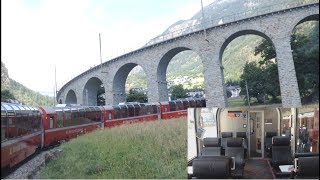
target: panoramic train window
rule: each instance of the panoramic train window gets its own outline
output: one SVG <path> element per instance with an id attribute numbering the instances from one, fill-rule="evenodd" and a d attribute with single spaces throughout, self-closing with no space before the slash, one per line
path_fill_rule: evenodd
<path id="1" fill-rule="evenodd" d="M 121 117 L 120 111 L 120 107 L 116 106 L 113 106 L 114 110 L 114 117 L 115 115 L 114 119 L 120 119 Z"/>
<path id="2" fill-rule="evenodd" d="M 183 109 L 182 106 L 182 102 L 180 101 L 176 101 L 177 109 L 178 110 L 182 110 Z"/>
<path id="3" fill-rule="evenodd" d="M 17 136 L 22 136 L 26 134 L 27 134 L 26 123 L 24 120 L 22 115 L 21 112 L 17 112 L 16 118 L 16 122 L 15 124 L 17 128 L 17 134 L 18 132 Z"/>
<path id="4" fill-rule="evenodd" d="M 145 115 L 146 113 L 145 104 L 140 104 L 140 112 L 141 114 L 139 115 Z"/>
<path id="5" fill-rule="evenodd" d="M 171 111 L 176 111 L 176 109 L 175 102 L 173 101 L 169 101 L 170 112 Z"/>
<path id="6" fill-rule="evenodd" d="M 71 126 L 73 122 L 74 124 L 76 121 L 76 119 L 72 118 L 72 113 L 70 109 L 66 109 L 64 112 L 64 115 L 65 119 L 64 117 L 66 127 L 67 126 Z"/>
<path id="7" fill-rule="evenodd" d="M 139 105 L 137 104 L 134 105 L 135 112 L 135 116 L 140 116 L 141 114 L 140 109 L 141 109 Z"/>
<path id="8" fill-rule="evenodd" d="M 202 107 L 201 102 L 200 100 L 196 100 L 196 107 Z"/>
<path id="9" fill-rule="evenodd" d="M 296 128 L 296 152 L 300 153 L 307 152 L 319 152 L 319 108 L 314 109 L 310 108 L 299 108 L 298 111 L 297 123 Z"/>
<path id="10" fill-rule="evenodd" d="M 183 101 L 183 105 L 184 109 L 188 109 L 189 105 L 189 104 L 187 100 L 183 100 L 182 103 Z"/>
<path id="11" fill-rule="evenodd" d="M 83 124 L 90 123 L 90 121 L 86 116 L 86 112 L 84 108 L 79 108 L 79 122 L 75 124 L 79 125 Z"/>
<path id="12" fill-rule="evenodd" d="M 36 114 L 32 116 L 32 128 L 34 132 L 37 131 L 39 131 L 41 128 L 41 115 L 40 114 Z"/>
<path id="13" fill-rule="evenodd" d="M 151 113 L 156 114 L 157 114 L 157 106 L 156 105 L 152 105 L 153 112 Z"/>
<path id="14" fill-rule="evenodd" d="M 217 108 L 189 108 L 188 111 L 188 118 L 187 116 L 188 122 L 188 160 L 190 160 L 195 157 L 199 155 L 197 154 L 202 151 L 203 145 L 203 138 L 210 137 L 218 137 L 218 131 L 216 115 L 217 113 Z"/>
<path id="15" fill-rule="evenodd" d="M 77 122 L 78 122 L 78 125 L 80 121 L 79 118 L 79 114 L 78 109 L 75 108 L 71 108 L 71 117 L 72 121 Z"/>
<path id="16" fill-rule="evenodd" d="M 7 132 L 7 121 L 6 112 L 3 106 L 1 106 L 1 142 L 5 141 L 5 139 L 6 141 L 8 137 Z"/>
<path id="17" fill-rule="evenodd" d="M 190 100 L 189 103 L 191 108 L 195 107 L 195 103 L 194 100 Z"/>
<path id="18" fill-rule="evenodd" d="M 134 109 L 133 105 L 127 105 L 129 113 L 129 117 L 133 117 L 134 115 Z"/>
<path id="19" fill-rule="evenodd" d="M 128 113 L 127 112 L 127 108 L 125 106 L 121 106 L 122 118 L 127 118 Z"/>
<path id="20" fill-rule="evenodd" d="M 66 126 L 64 125 L 63 116 L 63 111 L 61 110 L 56 110 L 57 118 L 57 126 L 58 128 Z"/>

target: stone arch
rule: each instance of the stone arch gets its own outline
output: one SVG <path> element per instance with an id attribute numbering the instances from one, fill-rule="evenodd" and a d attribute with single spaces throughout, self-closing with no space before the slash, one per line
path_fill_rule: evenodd
<path id="1" fill-rule="evenodd" d="M 175 56 L 182 51 L 191 50 L 195 52 L 200 56 L 200 53 L 196 50 L 193 49 L 189 47 L 183 46 L 185 47 L 176 47 L 171 49 L 164 54 L 161 58 L 158 65 L 157 66 L 157 79 L 156 83 L 158 84 L 158 89 L 159 101 L 168 101 L 168 97 L 167 82 L 166 78 L 167 79 L 166 75 L 168 67 L 169 64 L 173 57 Z"/>
<path id="2" fill-rule="evenodd" d="M 247 35 L 253 35 L 258 36 L 261 38 L 263 38 L 271 43 L 275 50 L 276 48 L 274 44 L 274 43 L 270 37 L 272 37 L 271 36 L 259 30 L 253 29 L 245 29 L 247 30 L 243 30 L 235 32 L 228 36 L 224 42 L 223 43 L 219 51 L 219 61 L 223 66 L 223 54 L 225 51 L 228 45 L 234 40 L 239 37 Z M 281 99 L 277 97 L 279 96 L 281 97 L 280 80 L 280 76 L 275 74 L 275 77 L 269 76 L 273 78 L 272 79 L 276 78 L 279 83 L 276 84 L 273 91 L 269 91 L 266 93 L 262 93 L 262 95 L 256 95 L 257 100 L 259 104 L 270 103 L 280 103 Z M 228 71 L 225 67 L 222 66 L 221 70 L 223 82 L 226 83 L 226 71 Z M 279 74 L 279 66 L 277 61 L 276 64 L 269 68 L 276 72 L 276 70 Z M 226 96 L 226 99 L 228 99 L 228 105 L 229 107 L 233 105 Z M 229 93 L 230 92 L 230 88 L 240 88 L 236 86 L 232 87 L 233 86 L 229 87 L 228 86 Z M 224 95 L 227 96 L 227 88 L 226 86 Z M 272 95 L 271 101 L 267 98 Z M 240 71 L 240 75 L 238 73 L 236 77 L 240 77 L 241 73 Z M 265 89 L 264 87 L 261 91 Z M 229 73 L 230 73 L 230 69 L 229 68 Z"/>
<path id="3" fill-rule="evenodd" d="M 102 81 L 97 77 L 91 77 L 86 83 L 84 87 L 82 95 L 83 95 L 83 104 L 86 105 L 94 106 L 98 105 L 97 98 L 99 91 L 105 91 L 104 88 Z"/>
<path id="4" fill-rule="evenodd" d="M 65 103 L 68 104 L 77 104 L 77 99 L 75 91 L 71 89 L 72 90 L 69 90 L 66 96 L 66 98 Z M 61 98 L 60 101 L 61 102 L 62 102 Z"/>
<path id="5" fill-rule="evenodd" d="M 293 29 L 289 32 L 290 36 L 290 42 L 293 56 L 294 54 L 298 55 L 293 57 L 295 70 L 296 74 L 297 82 L 298 84 L 300 97 L 302 105 L 306 105 L 312 103 L 317 103 L 319 100 L 319 68 L 318 63 L 319 65 L 319 59 L 314 56 L 310 56 L 307 58 L 308 54 L 316 54 L 316 50 L 318 50 L 319 46 L 319 39 L 316 43 L 313 38 L 307 38 L 307 41 L 296 41 L 300 39 L 299 33 L 299 29 L 303 27 L 306 28 L 307 24 L 311 25 L 312 23 L 316 27 L 309 26 L 308 30 L 313 30 L 306 34 L 302 32 L 300 33 L 308 36 L 315 32 L 316 28 L 319 34 L 319 14 L 310 14 L 305 16 L 296 18 L 292 26 Z M 309 49 L 307 50 L 301 51 L 297 50 L 302 47 Z M 302 54 L 307 53 L 302 56 L 297 54 Z M 294 42 L 299 42 L 298 45 Z M 309 43 L 313 42 L 314 44 Z"/>
<path id="6" fill-rule="evenodd" d="M 136 67 L 136 66 L 140 66 L 146 74 L 146 72 L 144 66 L 141 65 L 136 63 L 128 63 L 123 65 L 116 71 L 116 72 L 113 79 L 112 84 L 113 99 L 113 103 L 118 103 L 127 101 L 126 100 L 125 87 L 127 78 L 132 69 Z"/>
<path id="7" fill-rule="evenodd" d="M 289 30 L 290 30 L 289 33 L 293 33 L 294 30 L 297 25 L 298 27 L 298 25 L 303 23 L 307 21 L 319 21 L 319 14 L 315 14 L 309 15 L 308 13 L 308 15 L 298 18 L 296 18 L 294 22 L 290 24 L 291 26 Z"/>
<path id="8" fill-rule="evenodd" d="M 271 42 L 272 42 L 273 46 L 274 45 L 270 37 L 268 36 L 264 33 L 260 31 L 251 29 L 246 30 L 238 31 L 232 34 L 228 37 L 226 39 L 223 43 L 220 49 L 219 54 L 219 59 L 222 64 L 222 56 L 225 49 L 231 41 L 232 41 L 238 37 L 245 35 L 255 35 L 260 36 L 266 39 Z"/>

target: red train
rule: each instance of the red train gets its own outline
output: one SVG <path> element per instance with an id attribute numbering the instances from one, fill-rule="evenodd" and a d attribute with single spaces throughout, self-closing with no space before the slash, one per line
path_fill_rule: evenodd
<path id="1" fill-rule="evenodd" d="M 128 123 L 161 119 L 167 119 L 175 117 L 187 116 L 187 108 L 191 107 L 205 107 L 206 103 L 205 99 L 189 99 L 155 103 L 130 103 L 122 105 L 104 106 L 77 106 L 55 107 L 42 107 L 36 108 L 17 104 L 1 102 L 1 169 L 6 167 L 10 168 L 22 161 L 31 155 L 36 151 L 61 141 L 70 139 L 99 128 L 110 127 Z"/>

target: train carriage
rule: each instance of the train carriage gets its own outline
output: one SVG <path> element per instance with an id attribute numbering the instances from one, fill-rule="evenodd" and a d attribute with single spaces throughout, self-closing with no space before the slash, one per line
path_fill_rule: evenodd
<path id="1" fill-rule="evenodd" d="M 164 119 L 176 118 L 184 116 L 187 116 L 187 109 L 189 108 L 206 107 L 206 100 L 203 98 L 196 98 L 192 99 L 184 99 L 171 101 L 163 102 L 159 103 L 161 104 L 161 118 Z"/>
<path id="2" fill-rule="evenodd" d="M 95 107 L 71 106 L 67 107 L 48 107 L 44 108 L 40 107 L 43 117 L 43 122 L 45 134 L 44 137 L 44 147 L 50 146 L 50 145 L 64 140 L 68 140 L 76 137 L 80 135 L 94 130 L 103 127 L 103 115 L 102 108 L 97 106 Z"/>
<path id="3" fill-rule="evenodd" d="M 39 109 L 27 106 L 16 104 L 7 103 L 1 102 L 1 168 L 10 167 L 14 166 L 28 157 L 34 153 L 41 145 L 41 138 L 42 133 L 41 120 L 41 115 Z"/>
<path id="4" fill-rule="evenodd" d="M 1 167 L 12 167 L 25 159 L 32 154 L 39 148 L 48 147 L 61 141 L 72 139 L 80 135 L 94 130 L 99 128 L 110 127 L 137 122 L 171 118 L 176 117 L 186 116 L 186 110 L 190 107 L 205 107 L 205 99 L 184 99 L 180 100 L 158 103 L 129 103 L 110 106 L 100 106 L 60 105 L 56 107 L 43 107 L 35 108 L 17 104 L 1 102 Z"/>
<path id="5" fill-rule="evenodd" d="M 140 121 L 144 121 L 155 120 L 159 118 L 160 118 L 159 105 L 158 103 L 151 103 L 153 104 L 145 103 L 129 103 L 127 104 L 116 105 L 110 106 L 104 106 L 105 122 L 105 127 L 111 127 L 124 124 L 132 123 Z"/>

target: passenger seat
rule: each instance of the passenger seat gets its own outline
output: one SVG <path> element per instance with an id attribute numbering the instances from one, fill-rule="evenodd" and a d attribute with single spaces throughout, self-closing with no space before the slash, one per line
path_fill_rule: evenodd
<path id="1" fill-rule="evenodd" d="M 227 141 L 227 146 L 225 152 L 225 156 L 227 156 L 233 158 L 235 162 L 235 168 L 232 172 L 232 176 L 235 177 L 242 177 L 243 175 L 245 162 L 244 157 L 244 151 L 243 142 L 243 138 L 228 138 Z"/>
<path id="2" fill-rule="evenodd" d="M 221 140 L 222 154 L 223 155 L 225 154 L 225 150 L 227 146 L 227 139 L 231 137 L 231 138 L 233 137 L 233 133 L 231 132 L 221 132 Z"/>
<path id="3" fill-rule="evenodd" d="M 191 178 L 196 178 L 215 179 L 223 179 L 230 178 L 231 176 L 232 159 L 230 157 L 222 156 L 200 156 L 193 160 L 192 165 L 192 174 L 188 177 Z"/>
<path id="4" fill-rule="evenodd" d="M 201 156 L 220 156 L 221 154 L 221 139 L 219 138 L 205 138 L 203 139 L 204 147 L 201 152 Z"/>

